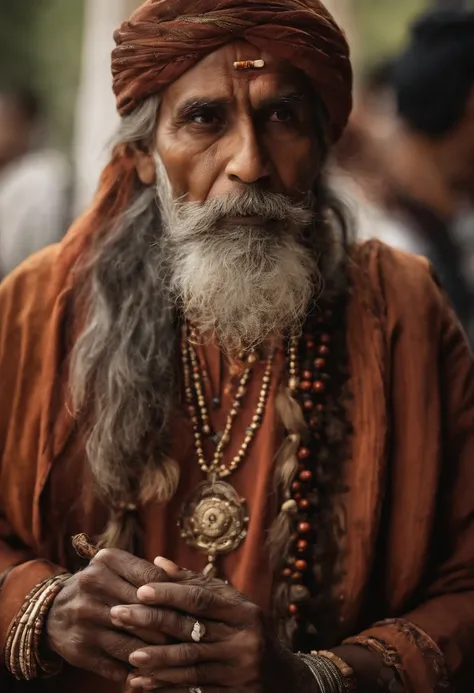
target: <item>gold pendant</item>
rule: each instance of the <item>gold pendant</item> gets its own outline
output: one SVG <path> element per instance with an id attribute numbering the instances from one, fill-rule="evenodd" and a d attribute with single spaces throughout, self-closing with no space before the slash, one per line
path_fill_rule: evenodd
<path id="1" fill-rule="evenodd" d="M 181 537 L 186 540 L 188 545 L 206 554 L 209 562 L 203 574 L 215 576 L 215 561 L 218 556 L 230 553 L 238 548 L 246 537 L 249 520 L 246 501 L 238 496 L 234 488 L 229 484 L 219 480 L 205 482 L 198 486 L 183 507 L 181 519 L 178 524 L 181 531 Z"/>

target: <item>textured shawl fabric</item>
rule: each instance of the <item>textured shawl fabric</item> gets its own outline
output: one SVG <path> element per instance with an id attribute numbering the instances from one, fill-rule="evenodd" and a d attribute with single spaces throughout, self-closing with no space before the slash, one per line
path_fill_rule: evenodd
<path id="1" fill-rule="evenodd" d="M 453 677 L 459 693 L 473 693 L 471 666 L 474 650 L 474 363 L 454 314 L 422 259 L 404 255 L 375 242 L 355 251 L 351 265 L 352 287 L 347 316 L 347 337 L 352 399 L 347 405 L 354 431 L 346 471 L 344 572 L 336 588 L 341 604 L 341 639 L 362 633 L 387 643 L 403 671 L 408 693 L 446 693 L 446 669 Z M 107 515 L 93 496 L 83 442 L 67 409 L 65 371 L 71 337 L 65 320 L 57 321 L 62 312 L 67 316 L 73 277 L 67 275 L 63 286 L 50 280 L 64 274 L 63 263 L 67 240 L 32 257 L 0 286 L 0 653 L 0 691 L 10 693 L 9 683 L 3 685 L 5 670 L 1 655 L 9 626 L 29 590 L 45 577 L 62 569 L 75 570 L 78 564 L 69 538 L 82 530 L 96 536 L 103 530 Z M 60 676 L 26 686 L 33 693 L 123 693 L 118 686 L 65 666 Z M 163 536 L 172 550 L 181 543 L 168 537 L 177 531 L 175 522 L 153 522 L 146 533 L 150 541 Z M 252 465 L 242 465 L 246 481 L 241 493 L 250 495 L 263 480 Z M 264 575 L 248 569 L 249 584 L 261 585 Z M 255 561 L 260 548 L 256 540 L 250 553 Z M 152 560 L 157 554 L 155 545 L 145 555 Z M 254 530 L 264 533 L 265 525 L 258 520 Z"/>
<path id="2" fill-rule="evenodd" d="M 334 141 L 339 138 L 347 122 L 352 106 L 352 71 L 349 56 L 349 49 L 344 35 L 320 0 L 275 0 L 268 2 L 260 0 L 149 0 L 134 13 L 129 21 L 125 22 L 115 34 L 117 46 L 113 53 L 112 66 L 118 109 L 121 115 L 129 113 L 144 99 L 159 92 L 207 55 L 233 40 L 242 39 L 289 62 L 307 75 L 326 107 Z"/>

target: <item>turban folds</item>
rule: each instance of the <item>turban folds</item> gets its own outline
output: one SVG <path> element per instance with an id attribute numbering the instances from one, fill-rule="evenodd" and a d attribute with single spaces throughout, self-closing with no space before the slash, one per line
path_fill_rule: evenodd
<path id="1" fill-rule="evenodd" d="M 347 43 L 344 35 L 320 0 L 160 0 L 147 0 L 115 33 L 116 46 L 112 56 L 113 85 L 120 115 L 128 115 L 144 99 L 159 92 L 210 53 L 235 40 L 242 39 L 269 53 L 287 61 L 307 75 L 326 108 L 334 141 L 339 138 L 347 122 L 352 106 L 352 71 Z"/>

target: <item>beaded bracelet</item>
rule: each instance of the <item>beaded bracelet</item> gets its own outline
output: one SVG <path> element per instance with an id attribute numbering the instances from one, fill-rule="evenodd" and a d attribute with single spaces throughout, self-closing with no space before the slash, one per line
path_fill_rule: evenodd
<path id="1" fill-rule="evenodd" d="M 30 592 L 17 615 L 8 634 L 4 652 L 6 666 L 10 673 L 19 681 L 30 681 L 41 676 L 50 676 L 58 673 L 61 667 L 60 661 L 46 660 L 40 653 L 41 639 L 47 614 L 54 600 L 66 581 L 71 577 L 68 573 L 46 579 Z"/>
<path id="2" fill-rule="evenodd" d="M 349 689 L 347 687 L 343 676 L 340 669 L 330 658 L 322 656 L 317 653 L 307 654 L 299 653 L 297 656 L 305 663 L 313 675 L 319 688 L 322 693 L 347 693 Z"/>

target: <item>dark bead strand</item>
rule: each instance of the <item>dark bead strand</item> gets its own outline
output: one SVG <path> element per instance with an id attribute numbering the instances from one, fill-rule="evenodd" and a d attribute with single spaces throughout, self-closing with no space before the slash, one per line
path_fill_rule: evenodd
<path id="1" fill-rule="evenodd" d="M 321 439 L 321 431 L 324 424 L 325 402 L 328 384 L 330 380 L 328 369 L 331 353 L 331 338 L 326 320 L 331 316 L 326 315 L 326 319 L 317 319 L 314 331 L 303 336 L 299 343 L 295 340 L 291 340 L 288 353 L 289 367 L 289 386 L 293 397 L 301 404 L 305 419 L 311 434 L 310 439 L 303 441 L 298 452 L 299 466 L 298 475 L 292 485 L 292 499 L 296 502 L 297 510 L 295 514 L 295 532 L 292 548 L 282 575 L 289 586 L 290 601 L 289 616 L 296 621 L 299 629 L 305 628 L 300 613 L 299 602 L 304 603 L 310 596 L 310 588 L 314 583 L 313 571 L 312 550 L 315 538 L 311 520 L 318 509 L 317 476 L 314 475 L 312 467 L 317 457 L 317 448 Z"/>

